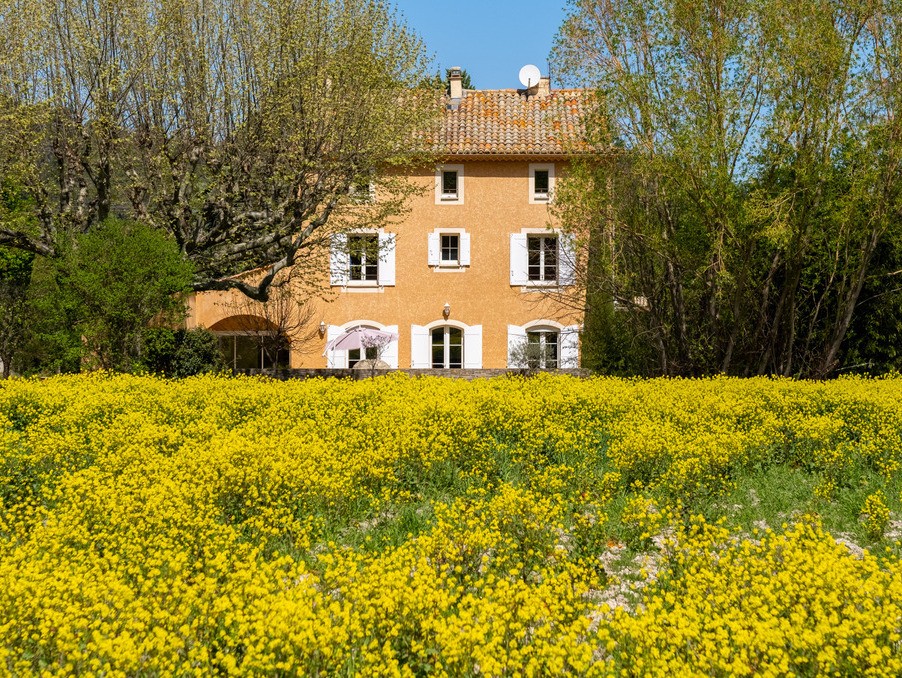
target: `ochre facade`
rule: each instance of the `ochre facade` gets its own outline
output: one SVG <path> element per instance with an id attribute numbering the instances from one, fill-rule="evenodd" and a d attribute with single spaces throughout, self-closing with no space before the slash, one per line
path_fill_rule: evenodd
<path id="1" fill-rule="evenodd" d="M 411 326 L 482 327 L 481 368 L 507 368 L 509 355 L 509 326 L 571 327 L 580 323 L 582 318 L 556 301 L 553 287 L 510 284 L 511 234 L 527 230 L 540 235 L 553 225 L 548 203 L 530 203 L 530 162 L 455 158 L 453 164 L 462 166 L 463 204 L 435 202 L 436 172 L 431 168 L 412 178 L 423 190 L 412 199 L 410 211 L 401 222 L 384 229 L 395 234 L 395 285 L 330 286 L 329 257 L 320 256 L 323 300 L 311 299 L 308 327 L 344 327 L 354 324 L 398 328 L 397 367 L 416 367 L 411 360 Z M 191 303 L 189 325 L 229 330 L 245 328 L 243 323 L 228 323 L 238 308 L 248 306 L 237 293 L 199 293 Z M 470 265 L 452 268 L 429 266 L 428 234 L 445 229 L 450 233 L 462 230 L 470 234 Z M 322 355 L 330 334 L 306 331 L 304 339 L 292 341 L 291 368 L 327 368 L 327 356 Z M 552 163 L 557 178 L 565 171 L 564 160 Z M 446 303 L 450 308 L 447 319 L 443 316 Z"/>
<path id="2" fill-rule="evenodd" d="M 547 172 L 552 201 L 554 183 L 566 174 L 568 157 L 554 131 L 565 129 L 572 133 L 579 91 L 548 92 L 545 100 L 519 96 L 515 90 L 481 92 L 467 92 L 448 106 L 444 131 L 445 165 L 426 167 L 408 178 L 419 188 L 403 218 L 384 227 L 379 243 L 390 242 L 390 253 L 380 252 L 378 281 L 350 280 L 347 272 L 336 274 L 337 263 L 350 261 L 336 240 L 331 253 L 322 252 L 314 264 L 315 282 L 305 327 L 291 338 L 290 366 L 296 368 L 349 367 L 347 352 L 324 353 L 328 341 L 358 324 L 397 333 L 399 339 L 379 355 L 392 368 L 432 368 L 436 328 L 454 328 L 463 343 L 462 369 L 522 367 L 523 354 L 516 351 L 517 342 L 537 341 L 557 343 L 555 367 L 579 367 L 578 347 L 582 318 L 571 293 L 568 304 L 561 304 L 557 293 L 569 291 L 564 236 L 559 237 L 558 268 L 553 280 L 534 280 L 535 266 L 527 274 L 527 248 L 543 244 L 542 237 L 556 237 L 550 200 L 536 194 L 535 169 Z M 249 307 L 239 293 L 202 293 L 191 299 L 188 325 L 211 328 L 225 336 L 247 334 L 256 329 L 235 316 L 239 307 Z M 459 266 L 436 265 L 436 242 L 442 232 L 457 235 L 459 247 L 469 244 L 469 258 Z M 442 199 L 442 169 L 458 171 L 458 199 Z"/>

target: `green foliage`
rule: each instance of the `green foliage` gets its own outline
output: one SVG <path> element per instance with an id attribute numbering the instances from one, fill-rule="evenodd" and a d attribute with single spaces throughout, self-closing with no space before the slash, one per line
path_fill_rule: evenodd
<path id="1" fill-rule="evenodd" d="M 194 287 L 215 290 L 237 288 L 256 301 L 265 301 L 276 274 L 288 266 L 302 267 L 308 258 L 295 255 L 320 243 L 325 231 L 377 226 L 404 212 L 406 199 L 418 189 L 407 178 L 409 163 L 430 161 L 428 149 L 413 147 L 441 110 L 434 93 L 418 91 L 430 64 L 421 40 L 397 19 L 389 3 L 378 0 L 198 3 L 194 2 L 106 2 L 101 5 L 26 1 L 0 4 L 0 44 L 13 46 L 0 54 L 0 178 L 10 172 L 21 178 L 32 206 L 29 223 L 0 226 L 0 242 L 55 258 L 65 237 L 92 230 L 113 214 L 147 223 L 171 235 L 194 265 Z M 381 200 L 366 206 L 347 200 L 349 189 L 374 168 L 390 169 L 375 176 Z M 269 269 L 251 283 L 235 275 L 254 269 Z"/>
<path id="2" fill-rule="evenodd" d="M 21 352 L 21 345 L 27 329 L 26 297 L 31 280 L 33 261 L 34 257 L 31 253 L 0 247 L 0 362 L 2 362 L 2 377 L 9 376 L 16 354 Z"/>
<path id="3" fill-rule="evenodd" d="M 148 328 L 143 334 L 143 366 L 151 372 L 177 378 L 185 377 L 205 373 L 222 371 L 226 368 L 216 335 L 208 330 L 201 328 L 186 330 L 174 330 L 166 328 Z"/>
<path id="4" fill-rule="evenodd" d="M 882 539 L 885 531 L 890 521 L 890 510 L 886 505 L 885 496 L 880 490 L 867 497 L 862 508 L 862 513 L 864 520 L 866 533 L 871 539 L 876 541 Z"/>
<path id="5" fill-rule="evenodd" d="M 42 261 L 36 273 L 31 296 L 31 306 L 35 321 L 30 369 L 34 371 L 76 371 L 83 365 L 127 371 L 139 365 L 142 353 L 142 336 L 148 324 L 179 322 L 184 315 L 184 302 L 180 295 L 189 290 L 192 269 L 173 242 L 161 232 L 134 222 L 110 219 L 97 228 L 72 240 L 61 248 L 62 254 L 58 259 Z"/>
<path id="6" fill-rule="evenodd" d="M 34 257 L 33 253 L 0 246 L 0 359 L 3 377 L 9 376 L 16 356 L 20 354 L 28 325 L 26 298 L 31 279 Z M 0 228 L 11 228 L 28 229 L 30 203 L 25 192 L 19 184 L 8 177 L 3 177 L 0 181 Z"/>
<path id="7" fill-rule="evenodd" d="M 450 94 L 450 78 L 451 68 L 445 70 L 444 78 L 439 71 L 432 77 L 423 82 L 423 86 L 430 89 L 439 90 L 444 90 L 446 94 Z M 466 90 L 474 89 L 470 75 L 466 69 L 461 69 L 461 80 L 462 88 Z"/>
<path id="8" fill-rule="evenodd" d="M 598 88 L 599 111 L 589 123 L 588 140 L 600 150 L 559 183 L 556 208 L 566 225 L 585 242 L 590 255 L 578 294 L 616 300 L 627 319 L 612 317 L 605 302 L 589 305 L 587 353 L 602 356 L 614 347 L 614 364 L 623 364 L 616 348 L 622 325 L 638 347 L 639 373 L 690 374 L 774 374 L 825 377 L 856 363 L 881 372 L 897 365 L 899 289 L 895 281 L 902 238 L 902 114 L 902 6 L 897 2 L 863 3 L 853 0 L 663 4 L 645 0 L 625 0 L 615 3 L 573 2 L 556 47 L 566 77 Z"/>

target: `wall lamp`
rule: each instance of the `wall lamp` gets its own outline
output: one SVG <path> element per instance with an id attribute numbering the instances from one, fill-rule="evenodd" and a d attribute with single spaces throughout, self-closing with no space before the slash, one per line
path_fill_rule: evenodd
<path id="1" fill-rule="evenodd" d="M 319 325 L 319 334 L 321 338 L 325 336 L 326 332 L 326 325 L 324 321 L 321 321 Z"/>
<path id="2" fill-rule="evenodd" d="M 450 303 L 446 302 L 443 307 L 443 316 L 446 320 L 448 319 L 450 315 L 451 309 Z"/>

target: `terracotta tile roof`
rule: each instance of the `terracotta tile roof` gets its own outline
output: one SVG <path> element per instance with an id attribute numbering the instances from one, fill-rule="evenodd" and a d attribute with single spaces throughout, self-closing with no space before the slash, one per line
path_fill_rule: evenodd
<path id="1" fill-rule="evenodd" d="M 451 100 L 445 97 L 446 108 L 434 148 L 441 153 L 452 155 L 567 155 L 588 150 L 582 139 L 583 124 L 594 103 L 594 92 L 583 89 L 563 89 L 553 90 L 543 97 L 533 96 L 527 97 L 516 90 L 467 90 L 456 111 L 450 108 Z"/>

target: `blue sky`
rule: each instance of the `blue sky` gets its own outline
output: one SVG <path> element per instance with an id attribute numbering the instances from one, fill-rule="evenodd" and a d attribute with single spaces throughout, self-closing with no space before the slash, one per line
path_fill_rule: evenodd
<path id="1" fill-rule="evenodd" d="M 548 58 L 555 35 L 564 17 L 565 0 L 455 0 L 451 2 L 435 0 L 391 0 L 412 28 L 422 37 L 442 71 L 452 66 L 461 66 L 467 70 L 475 87 L 480 89 L 513 88 L 519 87 L 518 74 L 521 67 L 529 62 L 538 66 L 544 76 L 548 73 Z"/>

